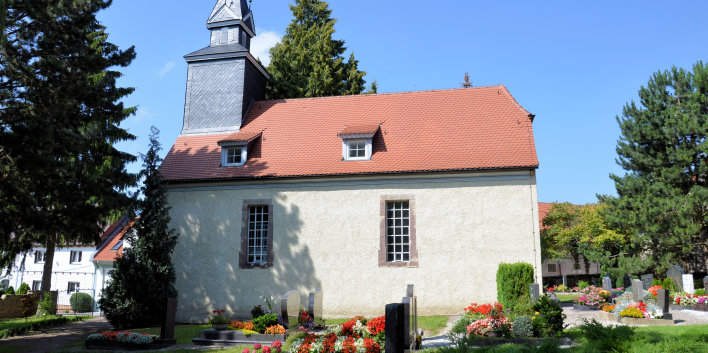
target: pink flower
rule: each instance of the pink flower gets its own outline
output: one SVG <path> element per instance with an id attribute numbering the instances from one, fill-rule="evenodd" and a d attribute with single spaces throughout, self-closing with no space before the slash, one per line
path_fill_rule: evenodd
<path id="1" fill-rule="evenodd" d="M 263 353 L 271 353 L 271 347 L 269 346 L 264 346 L 263 349 Z"/>
<path id="2" fill-rule="evenodd" d="M 281 341 L 277 340 L 271 344 L 271 346 L 274 350 L 275 349 L 276 352 L 279 353 L 281 352 L 281 348 L 283 344 Z"/>
<path id="3" fill-rule="evenodd" d="M 250 353 L 250 350 L 248 348 L 244 348 L 242 352 L 243 353 Z"/>
<path id="4" fill-rule="evenodd" d="M 255 343 L 253 347 L 256 351 L 261 349 L 262 348 L 261 344 L 257 343 Z"/>

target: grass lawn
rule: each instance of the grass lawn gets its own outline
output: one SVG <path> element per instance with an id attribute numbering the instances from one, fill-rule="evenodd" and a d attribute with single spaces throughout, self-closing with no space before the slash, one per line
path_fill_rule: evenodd
<path id="1" fill-rule="evenodd" d="M 53 316 L 35 317 L 11 319 L 4 319 L 0 320 L 0 338 L 4 338 L 9 336 L 26 334 L 30 331 L 40 330 L 46 328 L 86 319 L 91 316 L 73 317 L 65 317 Z"/>
<path id="2" fill-rule="evenodd" d="M 574 298 L 581 296 L 579 295 L 581 294 L 573 293 L 571 294 L 557 294 L 557 296 L 561 303 L 562 302 L 572 302 Z"/>

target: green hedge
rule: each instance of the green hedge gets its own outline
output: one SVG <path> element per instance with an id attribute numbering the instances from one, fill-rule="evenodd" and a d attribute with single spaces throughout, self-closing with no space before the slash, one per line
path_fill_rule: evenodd
<path id="1" fill-rule="evenodd" d="M 25 334 L 31 331 L 36 331 L 51 327 L 62 325 L 71 322 L 80 321 L 85 318 L 80 316 L 74 317 L 59 317 L 53 316 L 51 317 L 46 317 L 39 319 L 13 319 L 0 321 L 0 339 L 6 338 L 12 336 Z"/>
<path id="2" fill-rule="evenodd" d="M 73 293 L 70 298 L 70 303 L 72 310 L 76 313 L 84 313 L 93 311 L 93 300 L 89 294 L 85 293 Z"/>
<path id="3" fill-rule="evenodd" d="M 517 263 L 511 264 L 501 263 L 498 268 L 496 277 L 497 283 L 497 291 L 498 301 L 502 304 L 505 309 L 517 310 L 529 306 L 530 302 L 529 294 L 530 286 L 534 280 L 534 274 L 533 265 L 526 263 Z"/>

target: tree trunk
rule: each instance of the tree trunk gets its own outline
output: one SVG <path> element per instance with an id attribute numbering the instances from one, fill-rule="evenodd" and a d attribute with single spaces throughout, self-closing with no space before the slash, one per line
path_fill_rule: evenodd
<path id="1" fill-rule="evenodd" d="M 53 265 L 53 259 L 55 251 L 57 236 L 54 234 L 47 236 L 46 243 L 45 261 L 44 266 L 42 277 L 41 287 L 40 291 L 41 293 L 41 297 L 44 298 L 45 293 L 49 292 L 51 288 L 51 280 Z"/>

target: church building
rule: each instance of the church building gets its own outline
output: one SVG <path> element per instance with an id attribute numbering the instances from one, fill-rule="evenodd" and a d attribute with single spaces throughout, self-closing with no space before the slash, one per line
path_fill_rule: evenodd
<path id="1" fill-rule="evenodd" d="M 525 262 L 534 265 L 536 281 L 541 282 L 541 255 L 535 169 L 538 165 L 532 126 L 534 115 L 522 108 L 503 85 L 496 86 L 299 99 L 263 100 L 268 73 L 248 50 L 255 34 L 254 19 L 246 1 L 218 0 L 206 24 L 211 33 L 209 46 L 185 56 L 188 66 L 183 129 L 159 168 L 169 192 L 172 226 L 179 235 L 173 258 L 179 290 L 177 320 L 181 322 L 205 322 L 213 309 L 225 309 L 235 317 L 248 318 L 253 305 L 263 304 L 263 296 L 279 297 L 290 290 L 299 290 L 301 298 L 321 287 L 324 317 L 381 316 L 387 303 L 400 302 L 407 284 L 414 284 L 420 315 L 458 314 L 471 302 L 492 302 L 497 299 L 496 273 L 499 263 Z"/>

